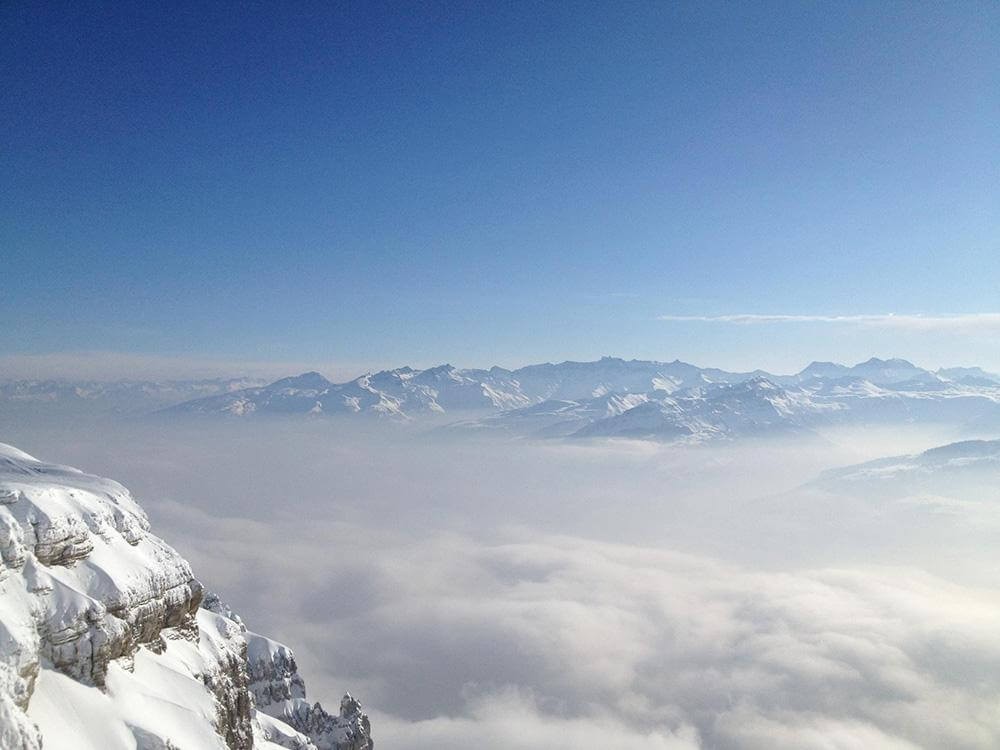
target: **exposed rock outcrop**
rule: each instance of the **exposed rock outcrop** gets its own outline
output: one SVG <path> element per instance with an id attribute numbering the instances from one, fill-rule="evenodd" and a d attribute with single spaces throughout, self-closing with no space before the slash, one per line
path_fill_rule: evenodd
<path id="1" fill-rule="evenodd" d="M 292 750 L 373 750 L 369 719 L 362 711 L 360 703 L 349 694 L 343 696 L 338 715 L 329 714 L 320 703 L 311 704 L 307 701 L 304 681 L 298 672 L 294 654 L 290 648 L 264 636 L 248 631 L 238 616 L 214 594 L 205 596 L 203 607 L 236 623 L 247 642 L 246 657 L 249 680 L 249 688 L 258 712 L 266 715 L 295 730 L 296 735 L 271 740 Z"/>
<path id="2" fill-rule="evenodd" d="M 0 443 L 0 750 L 87 750 L 129 750 L 291 748 L 306 750 L 371 750 L 369 721 L 355 700 L 345 697 L 338 717 L 306 703 L 304 686 L 289 648 L 247 631 L 241 620 L 214 596 L 205 594 L 184 558 L 150 531 L 145 514 L 122 485 L 65 467 L 46 464 Z"/>

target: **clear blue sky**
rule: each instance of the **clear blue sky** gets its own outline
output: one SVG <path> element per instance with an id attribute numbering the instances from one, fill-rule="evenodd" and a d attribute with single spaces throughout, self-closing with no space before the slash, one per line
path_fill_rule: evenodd
<path id="1" fill-rule="evenodd" d="M 1000 4 L 994 3 L 343 3 L 21 3 L 0 3 L 0 273 L 0 356 L 93 351 L 174 357 L 379 365 L 452 363 L 469 366 L 616 355 L 690 360 L 705 364 L 796 369 L 810 360 L 900 355 L 931 365 L 952 362 L 1000 366 L 1000 322 L 985 316 L 914 326 L 870 320 L 662 320 L 661 316 L 969 315 L 1000 312 Z"/>

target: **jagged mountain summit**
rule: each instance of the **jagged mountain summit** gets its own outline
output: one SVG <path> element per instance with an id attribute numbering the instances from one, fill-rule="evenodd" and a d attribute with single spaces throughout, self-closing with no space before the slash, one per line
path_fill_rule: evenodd
<path id="1" fill-rule="evenodd" d="M 217 596 L 206 594 L 184 558 L 151 532 L 145 515 L 126 489 L 116 482 L 89 475 L 68 467 L 45 464 L 12 447 L 0 444 L 0 746 L 4 750 L 130 750 L 287 748 L 291 750 L 372 750 L 369 721 L 356 700 L 346 695 L 335 715 L 305 700 L 305 687 L 289 648 L 250 631 Z"/>

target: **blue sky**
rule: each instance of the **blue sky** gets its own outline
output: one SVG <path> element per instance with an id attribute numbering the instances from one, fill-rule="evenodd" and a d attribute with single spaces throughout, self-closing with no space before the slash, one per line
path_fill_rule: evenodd
<path id="1" fill-rule="evenodd" d="M 0 63 L 5 91 L 0 103 L 0 358 L 8 366 L 27 356 L 104 352 L 150 360 L 301 363 L 344 368 L 446 362 L 471 366 L 614 355 L 793 371 L 811 360 L 903 355 L 928 365 L 975 363 L 1000 369 L 1000 269 L 1000 5 L 992 3 L 420 3 L 177 4 L 159 9 L 145 3 L 9 3 L 0 4 Z"/>

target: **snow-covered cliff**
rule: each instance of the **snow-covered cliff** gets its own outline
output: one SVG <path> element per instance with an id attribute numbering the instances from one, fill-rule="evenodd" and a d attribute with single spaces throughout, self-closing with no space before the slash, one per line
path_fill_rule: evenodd
<path id="1" fill-rule="evenodd" d="M 215 596 L 205 594 L 186 561 L 150 531 L 145 514 L 122 485 L 63 466 L 47 465 L 12 447 L 0 444 L 0 750 L 127 750 L 290 748 L 298 750 L 372 750 L 369 722 L 356 700 L 346 695 L 336 716 L 306 702 L 304 686 L 289 648 L 253 633 Z"/>

